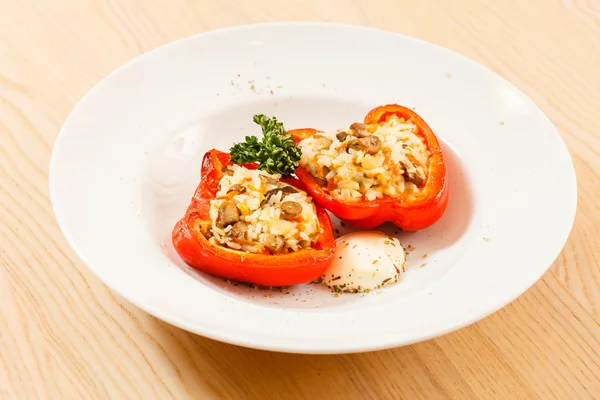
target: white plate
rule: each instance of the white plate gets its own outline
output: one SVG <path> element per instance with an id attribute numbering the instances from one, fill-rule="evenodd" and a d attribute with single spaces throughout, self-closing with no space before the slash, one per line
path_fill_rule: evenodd
<path id="1" fill-rule="evenodd" d="M 472 323 L 512 301 L 539 279 L 558 255 L 572 227 L 576 208 L 576 180 L 570 157 L 555 127 L 527 97 L 496 74 L 457 54 L 419 40 L 373 29 L 316 23 L 274 23 L 240 27 L 207 33 L 180 40 L 145 54 L 115 71 L 86 95 L 66 121 L 55 144 L 50 169 L 50 193 L 56 217 L 70 245 L 93 272 L 114 291 L 151 314 L 187 330 L 222 341 L 257 348 L 291 352 L 320 353 L 356 352 L 399 346 L 440 335 Z M 285 294 L 248 289 L 191 270 L 177 256 L 170 243 L 171 228 L 183 214 L 199 180 L 200 158 L 211 147 L 225 150 L 248 134 L 259 134 L 251 116 L 259 112 L 279 117 L 288 129 L 306 127 L 333 129 L 361 119 L 371 107 L 394 102 L 415 108 L 441 140 L 449 168 L 450 198 L 447 212 L 435 226 L 415 234 L 399 233 L 400 241 L 416 248 L 408 257 L 407 271 L 399 283 L 374 294 L 334 296 L 321 285 L 302 285 Z M 393 234 L 395 229 L 386 225 L 383 229 Z"/>

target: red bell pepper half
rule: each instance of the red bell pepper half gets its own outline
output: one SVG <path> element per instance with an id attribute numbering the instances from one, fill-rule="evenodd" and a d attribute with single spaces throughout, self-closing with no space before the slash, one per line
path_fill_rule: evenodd
<path id="1" fill-rule="evenodd" d="M 187 263 L 198 270 L 217 276 L 267 286 L 289 286 L 314 280 L 322 275 L 332 261 L 335 250 L 335 242 L 329 216 L 321 206 L 315 204 L 317 216 L 323 231 L 314 248 L 303 249 L 290 253 L 274 255 L 253 253 L 230 249 L 210 242 L 201 232 L 201 228 L 211 224 L 209 213 L 211 200 L 215 198 L 219 182 L 223 175 L 222 168 L 231 164 L 229 154 L 213 149 L 206 153 L 202 161 L 201 181 L 184 216 L 175 226 L 172 235 L 172 242 L 179 256 Z M 304 189 L 302 183 L 296 179 L 281 179 L 286 183 Z M 245 167 L 254 169 L 257 165 L 244 165 Z"/>
<path id="2" fill-rule="evenodd" d="M 416 134 L 422 139 L 430 154 L 426 168 L 427 174 L 426 182 L 417 195 L 410 198 L 406 198 L 401 195 L 393 197 L 388 196 L 370 201 L 365 200 L 346 202 L 333 197 L 315 179 L 305 168 L 299 167 L 295 172 L 315 201 L 324 207 L 339 218 L 356 227 L 366 229 L 373 228 L 389 221 L 406 231 L 415 231 L 426 228 L 439 220 L 446 208 L 448 197 L 448 186 L 447 171 L 440 145 L 432 130 L 419 115 L 405 107 L 393 104 L 377 107 L 369 112 L 364 119 L 364 124 L 379 124 L 384 122 L 393 115 L 415 124 L 417 128 Z M 296 143 L 317 133 L 316 129 L 296 129 L 288 132 L 294 136 Z"/>

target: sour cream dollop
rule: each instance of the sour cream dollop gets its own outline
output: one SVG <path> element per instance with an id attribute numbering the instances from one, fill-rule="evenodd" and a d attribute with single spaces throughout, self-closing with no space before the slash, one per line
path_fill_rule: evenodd
<path id="1" fill-rule="evenodd" d="M 379 231 L 354 232 L 336 240 L 336 250 L 334 260 L 322 277 L 322 282 L 336 291 L 349 292 L 367 292 L 397 282 L 405 262 L 405 252 L 398 239 L 389 236 Z"/>

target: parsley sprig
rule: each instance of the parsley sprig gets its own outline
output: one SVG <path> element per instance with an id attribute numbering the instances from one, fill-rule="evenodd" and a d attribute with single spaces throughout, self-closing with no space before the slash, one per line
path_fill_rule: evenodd
<path id="1" fill-rule="evenodd" d="M 263 114 L 253 115 L 253 121 L 257 124 L 261 126 L 263 135 L 261 141 L 255 136 L 246 136 L 245 142 L 237 143 L 232 146 L 230 150 L 231 162 L 238 164 L 243 164 L 259 162 L 258 168 L 272 174 L 278 173 L 285 177 L 290 177 L 298 166 L 298 162 L 301 157 L 301 150 L 295 143 L 291 135 L 287 133 L 282 123 L 278 121 L 275 117 L 268 117 Z"/>

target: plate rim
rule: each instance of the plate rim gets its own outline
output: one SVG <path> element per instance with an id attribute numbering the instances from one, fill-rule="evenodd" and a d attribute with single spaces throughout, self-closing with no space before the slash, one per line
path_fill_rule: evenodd
<path id="1" fill-rule="evenodd" d="M 48 177 L 49 197 L 55 218 L 62 234 L 73 251 L 86 267 L 95 276 L 111 291 L 147 313 L 172 325 L 188 331 L 214 340 L 249 348 L 279 352 L 305 354 L 347 354 L 388 349 L 412 344 L 435 338 L 468 326 L 493 314 L 515 300 L 537 283 L 550 268 L 563 250 L 572 232 L 578 209 L 578 189 L 576 173 L 571 153 L 558 129 L 542 109 L 528 96 L 515 85 L 498 73 L 458 52 L 427 41 L 404 34 L 388 30 L 359 25 L 328 22 L 300 21 L 281 21 L 277 22 L 264 22 L 230 26 L 198 33 L 168 42 L 136 56 L 119 66 L 92 86 L 75 105 L 62 124 L 54 142 L 50 158 Z M 55 183 L 57 156 L 71 121 L 82 106 L 98 87 L 115 75 L 152 54 L 177 43 L 197 40 L 225 32 L 242 31 L 249 29 L 276 29 L 280 27 L 300 27 L 304 28 L 323 27 L 370 31 L 375 33 L 404 38 L 443 51 L 493 75 L 521 95 L 536 108 L 551 127 L 562 145 L 570 165 L 568 173 L 572 182 L 570 190 L 573 207 L 569 212 L 569 227 L 559 240 L 562 244 L 553 254 L 552 260 L 547 267 L 540 271 L 532 282 L 523 283 L 518 286 L 519 290 L 506 291 L 511 295 L 495 304 L 491 304 L 484 310 L 464 318 L 456 319 L 442 328 L 433 329 L 413 340 L 392 340 L 373 345 L 354 345 L 325 349 L 317 346 L 298 343 L 293 347 L 282 345 L 267 345 L 260 341 L 242 338 L 222 333 L 208 326 L 202 326 L 202 330 L 196 326 L 178 318 L 164 313 L 122 292 L 118 292 L 101 277 L 98 270 L 90 263 L 77 247 L 58 205 L 59 201 Z"/>

